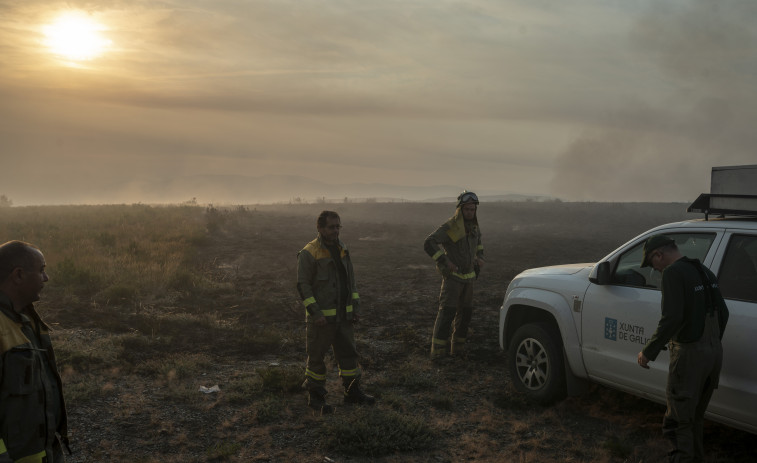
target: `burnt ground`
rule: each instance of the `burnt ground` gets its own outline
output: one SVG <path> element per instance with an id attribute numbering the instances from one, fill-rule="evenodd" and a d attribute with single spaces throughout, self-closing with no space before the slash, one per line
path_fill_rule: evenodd
<path id="1" fill-rule="evenodd" d="M 688 218 L 679 204 L 526 203 L 481 204 L 479 212 L 487 263 L 476 285 L 468 355 L 439 365 L 428 361 L 428 350 L 440 283 L 430 258 L 423 251 L 423 239 L 454 211 L 449 204 L 398 203 L 259 206 L 221 215 L 193 263 L 223 286 L 210 297 L 178 300 L 174 307 L 153 307 L 148 310 L 209 316 L 215 323 L 209 331 L 190 326 L 173 334 L 185 340 L 168 344 L 167 358 L 195 359 L 183 375 L 178 361 L 163 368 L 152 355 L 120 367 L 121 353 L 110 368 L 68 374 L 91 374 L 92 396 L 68 404 L 75 455 L 68 461 L 257 461 L 452 462 L 456 461 L 579 462 L 632 462 L 663 461 L 666 444 L 659 433 L 664 406 L 599 386 L 547 408 L 529 403 L 511 389 L 505 370 L 505 355 L 498 345 L 498 312 L 508 281 L 525 268 L 563 263 L 596 261 L 635 235 L 662 223 Z M 333 416 L 314 416 L 305 405 L 305 393 L 294 388 L 265 395 L 253 387 L 245 399 L 245 385 L 253 384 L 256 370 L 290 367 L 301 369 L 304 363 L 304 314 L 295 291 L 296 253 L 315 236 L 315 218 L 323 207 L 341 212 L 343 227 L 341 236 L 352 252 L 364 316 L 356 331 L 366 390 L 380 400 L 375 408 L 341 406 L 335 366 L 329 373 L 330 400 L 339 407 Z M 707 462 L 753 461 L 754 436 L 709 422 L 706 428 Z M 358 439 L 385 441 L 394 423 L 415 425 L 396 438 L 396 448 L 340 442 L 340 432 L 375 418 L 374 429 L 358 434 Z M 62 321 L 58 340 L 81 336 L 91 343 L 106 336 L 97 323 Z M 220 385 L 221 393 L 197 393 L 198 386 Z M 163 345 L 157 340 L 130 348 L 138 358 L 140 349 Z"/>

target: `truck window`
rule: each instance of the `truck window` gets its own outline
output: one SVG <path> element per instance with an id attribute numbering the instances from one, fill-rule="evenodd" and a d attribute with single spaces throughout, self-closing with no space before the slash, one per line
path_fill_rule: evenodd
<path id="1" fill-rule="evenodd" d="M 757 237 L 748 235 L 733 235 L 729 242 L 718 277 L 720 289 L 724 298 L 734 299 L 757 302 Z"/>
<path id="2" fill-rule="evenodd" d="M 627 286 L 642 287 L 659 289 L 661 281 L 661 274 L 650 267 L 640 268 L 644 241 L 643 241 L 621 255 L 612 278 L 612 284 Z M 703 261 L 707 254 L 716 236 L 715 233 L 688 233 L 666 233 L 665 235 L 675 240 L 676 244 L 683 255 Z"/>

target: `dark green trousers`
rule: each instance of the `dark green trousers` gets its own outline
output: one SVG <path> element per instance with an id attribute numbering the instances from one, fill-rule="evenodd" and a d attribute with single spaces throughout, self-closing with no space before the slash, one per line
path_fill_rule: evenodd
<path id="1" fill-rule="evenodd" d="M 667 399 L 667 409 L 663 419 L 663 435 L 671 441 L 673 447 L 669 454 L 669 462 L 703 462 L 703 427 L 704 415 L 715 388 L 718 386 L 723 354 L 722 347 L 719 337 L 719 328 L 717 314 L 706 317 L 704 332 L 700 340 L 692 343 L 683 343 L 671 342 L 669 374 L 666 393 Z"/>
<path id="2" fill-rule="evenodd" d="M 353 325 L 351 321 L 341 321 L 330 323 L 323 327 L 318 326 L 308 319 L 306 331 L 307 364 L 305 373 L 308 388 L 313 387 L 321 387 L 325 385 L 327 369 L 324 358 L 329 349 L 333 347 L 334 356 L 338 365 L 340 376 L 346 381 L 351 381 L 359 377 L 361 372 L 358 363 L 358 355 L 354 339 Z"/>
<path id="3" fill-rule="evenodd" d="M 444 278 L 439 296 L 439 309 L 433 330 L 431 348 L 431 357 L 445 356 L 447 352 L 454 353 L 460 351 L 465 343 L 473 309 L 472 303 L 473 297 L 473 281 L 463 283 L 451 278 Z"/>

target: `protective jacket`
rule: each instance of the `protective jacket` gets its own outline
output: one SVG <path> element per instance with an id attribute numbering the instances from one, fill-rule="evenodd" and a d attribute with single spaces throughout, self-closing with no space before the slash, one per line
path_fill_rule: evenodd
<path id="1" fill-rule="evenodd" d="M 54 462 L 54 448 L 61 451 L 56 432 L 60 435 L 62 441 L 68 449 L 67 422 L 61 380 L 57 367 L 48 327 L 40 318 L 31 304 L 21 314 L 15 311 L 10 300 L 0 292 L 0 461 L 11 461 L 29 463 Z"/>
<path id="2" fill-rule="evenodd" d="M 454 215 L 425 239 L 424 249 L 428 255 L 436 261 L 437 268 L 444 277 L 463 282 L 472 281 L 476 276 L 474 266 L 476 257 L 483 257 L 483 248 L 480 229 L 476 218 L 467 222 L 464 219 L 461 207 L 458 207 Z M 454 272 L 450 272 L 447 267 L 448 260 L 457 266 L 458 270 Z"/>
<path id="3" fill-rule="evenodd" d="M 328 322 L 334 323 L 341 320 L 352 320 L 354 314 L 358 314 L 358 307 L 359 297 L 356 286 L 353 267 L 349 251 L 339 239 L 337 246 L 339 253 L 339 258 L 345 270 L 345 276 L 341 275 L 334 259 L 319 235 L 316 239 L 307 244 L 298 254 L 297 288 L 305 308 L 307 317 L 316 317 L 322 314 Z M 344 282 L 349 290 L 346 300 L 342 293 L 341 288 Z M 346 281 L 341 280 L 346 277 Z"/>
<path id="4" fill-rule="evenodd" d="M 682 343 L 687 343 L 699 340 L 703 333 L 705 325 L 705 317 L 714 312 L 718 313 L 718 318 L 721 340 L 729 317 L 729 313 L 719 289 L 715 275 L 697 260 L 682 257 L 663 270 L 662 277 L 662 315 L 655 332 L 642 351 L 649 360 L 655 360 L 663 346 L 670 340 Z"/>

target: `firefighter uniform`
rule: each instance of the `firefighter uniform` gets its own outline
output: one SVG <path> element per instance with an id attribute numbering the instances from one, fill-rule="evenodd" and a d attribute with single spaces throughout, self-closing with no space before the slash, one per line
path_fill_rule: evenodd
<path id="1" fill-rule="evenodd" d="M 15 311 L 9 298 L 0 292 L 0 462 L 11 461 L 29 463 L 61 463 L 64 459 L 59 437 L 68 448 L 67 422 L 61 382 L 47 325 L 42 321 L 31 304 L 20 313 Z"/>
<path id="2" fill-rule="evenodd" d="M 333 245 L 327 245 L 320 236 L 307 244 L 298 254 L 297 288 L 306 310 L 306 334 L 307 362 L 305 374 L 305 385 L 309 393 L 309 403 L 312 408 L 321 408 L 324 413 L 331 412 L 330 406 L 325 403 L 327 369 L 323 358 L 332 346 L 344 387 L 346 402 L 373 402 L 373 398 L 362 393 L 359 387 L 361 374 L 355 342 L 352 320 L 359 312 L 359 296 L 356 288 L 353 267 L 348 249 L 340 240 Z M 325 317 L 327 324 L 319 327 L 314 321 L 322 316 Z"/>
<path id="3" fill-rule="evenodd" d="M 723 353 L 721 341 L 729 317 L 729 313 L 719 289 L 715 275 L 697 260 L 681 257 L 662 271 L 662 316 L 655 332 L 641 352 L 650 360 L 654 360 L 667 342 L 670 341 L 670 360 L 668 380 L 666 391 L 667 409 L 663 419 L 663 434 L 674 444 L 668 458 L 673 462 L 703 461 L 703 418 L 714 390 L 718 385 Z"/>
<path id="4" fill-rule="evenodd" d="M 429 256 L 435 260 L 437 269 L 443 277 L 439 299 L 439 308 L 432 335 L 431 350 L 431 358 L 438 358 L 448 354 L 461 353 L 464 347 L 473 309 L 473 283 L 477 276 L 477 260 L 483 258 L 483 248 L 480 231 L 476 217 L 471 220 L 464 220 L 462 208 L 465 204 L 466 195 L 471 195 L 468 203 L 478 204 L 478 199 L 473 193 L 465 192 L 459 197 L 458 206 L 454 215 L 434 232 L 427 237 L 424 243 L 424 249 Z M 449 261 L 457 267 L 457 271 L 451 271 L 448 266 Z"/>

